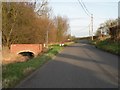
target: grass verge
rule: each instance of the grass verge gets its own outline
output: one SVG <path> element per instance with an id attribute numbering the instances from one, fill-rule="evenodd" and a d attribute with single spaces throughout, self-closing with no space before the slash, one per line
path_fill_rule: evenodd
<path id="1" fill-rule="evenodd" d="M 2 66 L 2 82 L 3 88 L 12 88 L 14 87 L 22 80 L 27 76 L 40 67 L 45 63 L 53 58 L 53 56 L 55 56 L 61 49 L 62 51 L 62 47 L 61 47 L 58 45 L 54 45 L 50 47 L 52 48 L 50 49 L 45 53 L 44 54 L 37 57 L 26 62 L 18 63 L 9 64 L 5 65 Z"/>
<path id="2" fill-rule="evenodd" d="M 96 46 L 96 47 L 105 51 L 118 55 L 120 55 L 120 42 L 115 42 L 111 41 L 108 39 L 101 41 L 93 41 L 90 43 Z"/>
<path id="3" fill-rule="evenodd" d="M 73 40 L 72 42 L 67 42 L 66 41 L 65 46 L 70 46 L 68 45 L 74 44 Z"/>

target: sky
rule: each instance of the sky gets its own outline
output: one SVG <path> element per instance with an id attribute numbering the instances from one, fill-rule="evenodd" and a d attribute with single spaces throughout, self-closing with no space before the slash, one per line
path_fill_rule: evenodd
<path id="1" fill-rule="evenodd" d="M 67 17 L 70 25 L 70 29 L 69 29 L 72 36 L 81 37 L 85 37 L 89 36 L 89 26 L 91 19 L 91 17 L 86 14 L 79 3 L 78 0 L 48 0 L 50 8 L 51 7 L 52 7 L 53 13 L 55 16 L 59 15 L 63 17 Z M 95 34 L 96 31 L 99 26 L 99 25 L 107 20 L 112 19 L 116 19 L 118 16 L 118 1 L 120 0 L 82 0 L 82 3 L 83 1 L 85 5 L 89 12 L 93 14 L 93 33 Z"/>

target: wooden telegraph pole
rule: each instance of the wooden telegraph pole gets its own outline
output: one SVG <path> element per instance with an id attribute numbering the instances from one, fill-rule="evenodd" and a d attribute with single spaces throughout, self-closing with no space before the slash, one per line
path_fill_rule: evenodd
<path id="1" fill-rule="evenodd" d="M 93 14 L 91 14 L 91 27 L 92 39 L 93 41 Z"/>

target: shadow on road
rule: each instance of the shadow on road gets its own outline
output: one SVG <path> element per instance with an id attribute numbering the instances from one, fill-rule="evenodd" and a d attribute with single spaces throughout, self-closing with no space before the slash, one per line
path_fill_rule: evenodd
<path id="1" fill-rule="evenodd" d="M 110 62 L 106 60 L 106 61 L 101 60 L 93 59 L 92 58 L 88 56 L 88 57 L 77 54 L 78 53 L 79 53 L 79 50 L 83 50 L 77 48 L 82 48 L 91 49 L 95 51 L 99 51 L 97 50 L 92 49 L 92 47 L 87 47 L 89 46 L 82 43 L 78 43 L 78 44 L 73 45 L 66 48 L 65 49 L 64 51 L 57 55 L 57 57 L 53 60 L 46 64 L 41 68 L 39 69 L 35 72 L 29 77 L 16 87 L 18 88 L 118 88 L 118 80 L 116 80 L 116 77 L 118 76 L 113 75 L 107 71 L 110 71 L 112 72 L 112 70 L 105 70 L 101 65 L 109 66 L 114 68 L 114 65 L 108 63 Z M 96 56 L 98 54 L 102 55 L 102 53 L 101 52 L 97 52 Z M 82 51 L 83 53 L 81 54 L 85 54 L 89 52 Z M 117 69 L 115 66 L 115 70 Z M 78 51 L 77 53 L 76 50 L 78 50 Z M 95 52 L 92 53 L 95 54 Z M 72 46 L 72 50 L 71 48 Z M 71 54 L 70 52 L 71 50 Z M 112 61 L 114 61 L 113 59 Z M 112 63 L 111 61 L 110 63 Z M 116 89 L 112 89 L 114 90 Z M 74 53 L 76 54 L 73 54 Z M 115 64 L 116 66 L 116 63 Z"/>
<path id="2" fill-rule="evenodd" d="M 106 64 L 108 63 L 97 61 L 98 60 L 93 60 L 89 59 L 76 56 L 73 55 L 63 54 L 62 53 L 56 56 L 60 57 L 67 58 L 75 60 L 76 60 L 82 61 L 87 62 L 85 61 L 90 62 L 102 64 Z"/>
<path id="3" fill-rule="evenodd" d="M 119 87 L 110 81 L 110 80 L 102 78 L 102 76 L 95 72 L 90 70 L 90 69 L 85 68 L 76 66 L 77 65 L 70 64 L 65 62 L 59 61 L 53 60 L 55 61 L 52 61 L 47 64 L 37 71 L 30 77 L 28 78 L 23 82 L 16 87 L 17 88 L 116 88 Z"/>
<path id="4" fill-rule="evenodd" d="M 88 58 L 87 58 L 80 56 L 73 55 L 64 53 L 61 53 L 56 56 L 61 57 L 62 57 L 62 59 L 66 60 L 67 59 L 71 60 L 72 59 L 74 63 L 74 60 L 78 61 L 93 63 L 101 70 L 102 70 L 103 73 L 110 78 L 113 82 L 117 83 L 118 81 L 118 75 L 116 74 L 113 75 L 113 73 L 112 75 L 110 70 L 108 71 L 103 67 L 101 65 L 107 66 L 111 66 L 109 67 L 116 69 L 114 70 L 118 71 L 118 67 L 116 65 L 118 64 L 113 63 L 117 61 L 117 58 L 115 59 L 116 61 L 112 60 L 112 62 L 109 60 L 107 60 L 103 59 L 105 60 L 100 60 L 94 59 L 87 53 L 90 53 L 83 50 L 82 52 L 84 52 L 84 54 L 85 54 L 90 57 Z M 95 51 L 95 52 L 93 52 L 95 55 L 100 54 L 97 56 L 105 56 L 103 54 L 105 53 L 101 53 L 103 52 L 95 49 L 95 48 L 88 45 L 85 45 L 77 44 L 73 46 L 69 46 L 71 47 L 69 48 L 73 47 L 72 48 L 76 47 L 74 48 L 82 48 L 80 47 L 84 48 Z M 95 54 L 96 50 L 98 52 Z M 107 59 L 107 56 L 104 57 Z M 115 57 L 114 54 L 113 56 Z M 107 55 L 106 53 L 105 55 Z"/>

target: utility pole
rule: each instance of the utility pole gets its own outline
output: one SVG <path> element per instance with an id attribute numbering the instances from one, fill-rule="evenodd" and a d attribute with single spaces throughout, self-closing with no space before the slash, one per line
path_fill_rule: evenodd
<path id="1" fill-rule="evenodd" d="M 93 14 L 91 14 L 91 27 L 92 39 L 93 41 Z"/>
<path id="2" fill-rule="evenodd" d="M 49 22 L 46 33 L 46 48 L 48 48 L 48 42 L 49 36 L 49 32 L 50 24 L 52 23 Z"/>
<path id="3" fill-rule="evenodd" d="M 89 26 L 89 38 L 90 36 L 90 27 L 91 23 Z"/>
<path id="4" fill-rule="evenodd" d="M 49 30 L 47 28 L 46 37 L 46 48 L 48 48 L 48 32 Z"/>

